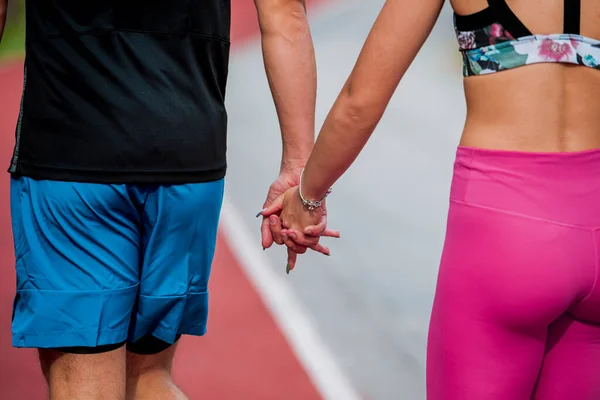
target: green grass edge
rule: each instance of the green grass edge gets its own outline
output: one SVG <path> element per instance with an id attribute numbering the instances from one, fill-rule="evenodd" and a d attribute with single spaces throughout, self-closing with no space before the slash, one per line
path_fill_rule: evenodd
<path id="1" fill-rule="evenodd" d="M 25 34 L 25 5 L 23 1 L 13 2 L 8 7 L 15 6 L 19 8 L 13 13 L 9 12 L 9 16 L 0 45 L 0 62 L 3 63 L 16 59 L 22 58 L 24 54 Z"/>

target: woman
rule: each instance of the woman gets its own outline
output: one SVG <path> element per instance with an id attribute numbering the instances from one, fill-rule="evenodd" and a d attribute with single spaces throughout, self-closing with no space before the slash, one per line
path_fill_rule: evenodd
<path id="1" fill-rule="evenodd" d="M 600 257 L 600 70 L 600 7 L 600 2 L 593 0 L 510 1 L 510 7 L 502 0 L 453 0 L 456 32 L 464 60 L 464 83 L 467 105 L 467 119 L 456 157 L 446 237 L 430 325 L 427 361 L 427 388 L 429 400 L 600 400 L 600 290 L 598 268 Z M 375 128 L 395 88 L 432 29 L 444 0 L 388 0 L 374 25 L 354 69 L 327 118 L 303 174 L 299 188 L 290 189 L 277 204 L 265 211 L 264 215 L 276 214 L 281 206 L 282 233 L 288 245 L 314 245 L 306 226 L 319 223 L 327 190 L 351 165 Z"/>

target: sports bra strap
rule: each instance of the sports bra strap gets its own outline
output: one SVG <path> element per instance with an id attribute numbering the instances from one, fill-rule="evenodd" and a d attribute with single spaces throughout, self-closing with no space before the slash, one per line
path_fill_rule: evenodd
<path id="1" fill-rule="evenodd" d="M 488 4 L 497 16 L 498 21 L 503 25 L 503 27 L 515 37 L 521 37 L 528 36 L 532 34 L 529 30 L 519 19 L 513 12 L 507 4 L 505 0 L 488 0 Z M 569 34 L 580 34 L 581 0 L 564 0 L 564 33 Z"/>
<path id="2" fill-rule="evenodd" d="M 527 36 L 531 35 L 531 33 L 527 27 L 520 21 L 507 4 L 505 0 L 488 0 L 488 4 L 497 16 L 498 22 L 515 38 Z"/>
<path id="3" fill-rule="evenodd" d="M 581 0 L 564 0 L 564 33 L 571 34 L 580 34 L 581 5 Z"/>

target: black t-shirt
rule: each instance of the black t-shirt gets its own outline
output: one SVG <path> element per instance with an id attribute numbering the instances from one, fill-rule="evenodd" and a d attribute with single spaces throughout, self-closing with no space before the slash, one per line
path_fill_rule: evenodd
<path id="1" fill-rule="evenodd" d="M 16 145 L 9 172 L 14 175 L 42 179 L 108 183 L 183 183 L 209 181 L 223 178 L 226 168 L 226 139 L 227 117 L 224 102 L 229 56 L 230 0 L 26 0 L 27 31 L 24 91 L 16 133 Z"/>

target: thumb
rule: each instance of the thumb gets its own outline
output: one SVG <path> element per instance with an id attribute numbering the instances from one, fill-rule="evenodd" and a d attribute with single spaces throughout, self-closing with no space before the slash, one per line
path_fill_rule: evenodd
<path id="1" fill-rule="evenodd" d="M 284 195 L 283 194 L 278 197 L 266 208 L 258 215 L 262 215 L 264 217 L 268 217 L 282 210 L 283 206 Z"/>

